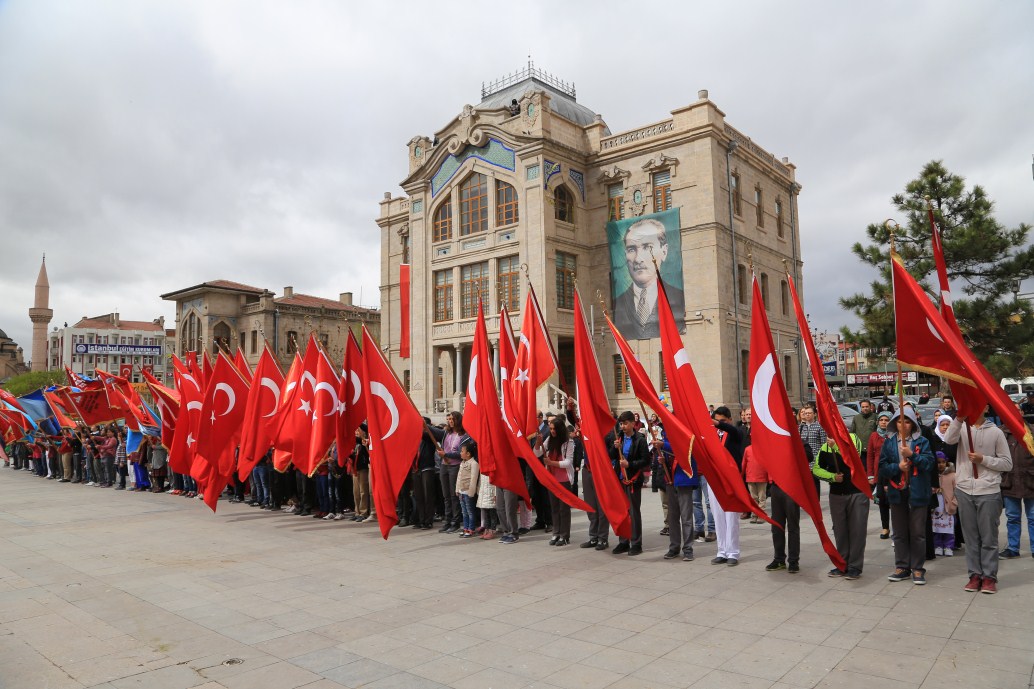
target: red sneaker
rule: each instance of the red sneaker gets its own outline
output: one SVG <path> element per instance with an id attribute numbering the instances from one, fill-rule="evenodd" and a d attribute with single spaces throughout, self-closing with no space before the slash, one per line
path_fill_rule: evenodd
<path id="1" fill-rule="evenodd" d="M 972 574 L 967 584 L 964 588 L 965 591 L 970 592 L 976 592 L 980 590 L 982 585 L 982 577 L 978 574 Z"/>
<path id="2" fill-rule="evenodd" d="M 996 580 L 990 577 L 983 577 L 980 592 L 986 594 L 993 594 L 997 593 Z"/>

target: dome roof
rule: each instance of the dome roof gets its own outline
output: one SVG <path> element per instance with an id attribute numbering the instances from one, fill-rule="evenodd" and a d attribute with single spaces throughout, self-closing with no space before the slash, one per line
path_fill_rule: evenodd
<path id="1" fill-rule="evenodd" d="M 0 330 L 0 340 L 7 340 L 9 339 L 6 333 L 1 329 Z"/>
<path id="2" fill-rule="evenodd" d="M 513 99 L 520 100 L 527 91 L 544 91 L 548 93 L 550 110 L 570 121 L 582 126 L 589 125 L 595 121 L 597 113 L 578 103 L 573 97 L 546 83 L 534 77 L 530 77 L 485 97 L 478 106 L 479 109 L 494 109 L 510 105 Z M 606 128 L 605 134 L 610 135 L 609 128 Z"/>

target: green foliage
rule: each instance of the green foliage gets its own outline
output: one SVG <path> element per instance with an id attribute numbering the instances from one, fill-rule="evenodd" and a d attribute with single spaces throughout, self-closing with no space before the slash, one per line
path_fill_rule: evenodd
<path id="1" fill-rule="evenodd" d="M 68 383 L 64 370 L 55 370 L 53 371 L 31 372 L 12 377 L 3 384 L 3 388 L 15 396 L 19 396 L 33 392 L 41 388 L 45 388 L 54 385 L 64 385 Z"/>
<path id="2" fill-rule="evenodd" d="M 1026 245 L 1031 226 L 1024 224 L 1012 229 L 1004 227 L 993 215 L 994 205 L 979 185 L 967 190 L 964 178 L 948 171 L 940 161 L 932 161 L 924 166 L 918 177 L 907 184 L 904 193 L 892 196 L 892 202 L 904 219 L 895 233 L 896 248 L 909 272 L 924 286 L 939 306 L 939 293 L 928 286 L 936 283 L 936 268 L 932 252 L 926 197 L 930 199 L 941 234 L 949 279 L 952 283 L 955 314 L 968 345 L 995 376 L 1014 375 L 1025 368 L 1034 367 L 1034 314 L 1028 302 L 1018 302 L 1013 294 L 1018 281 L 1034 276 L 1034 246 Z M 856 243 L 851 250 L 860 260 L 878 270 L 879 278 L 871 283 L 869 293 L 840 298 L 840 305 L 856 314 L 863 323 L 856 333 L 844 327 L 843 336 L 864 347 L 893 348 L 895 339 L 889 264 L 890 232 L 882 223 L 867 226 L 868 244 Z"/>

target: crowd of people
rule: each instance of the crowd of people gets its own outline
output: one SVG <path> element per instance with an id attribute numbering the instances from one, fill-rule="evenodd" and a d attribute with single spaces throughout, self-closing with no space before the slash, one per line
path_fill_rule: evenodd
<path id="1" fill-rule="evenodd" d="M 861 458 L 881 517 L 880 539 L 892 541 L 895 567 L 887 579 L 926 584 L 927 562 L 964 548 L 969 576 L 965 591 L 997 592 L 999 560 L 1019 557 L 1023 518 L 1034 558 L 1034 461 L 1022 442 L 985 415 L 971 422 L 958 418 L 951 396 L 945 396 L 932 424 L 924 426 L 910 402 L 898 410 L 888 398 L 876 404 L 864 400 L 849 425 L 850 436 Z M 759 522 L 755 514 L 724 511 L 691 457 L 692 475 L 676 462 L 659 419 L 622 411 L 606 440 L 612 466 L 629 501 L 631 535 L 610 546 L 611 526 L 598 500 L 572 399 L 565 415 L 539 414 L 539 430 L 530 440 L 535 453 L 564 489 L 580 495 L 596 511 L 587 513 L 588 535 L 580 548 L 637 556 L 643 553 L 642 493 L 646 487 L 659 494 L 668 545 L 664 560 L 693 561 L 699 544 L 716 543 L 712 565 L 737 566 L 740 561 L 740 521 Z M 549 546 L 560 547 L 572 544 L 572 508 L 547 490 L 524 466 L 531 505 L 512 492 L 494 486 L 480 470 L 477 444 L 465 433 L 461 412 L 450 412 L 440 426 L 425 418 L 427 430 L 397 502 L 398 526 L 449 534 L 513 545 L 535 529 L 550 534 Z M 8 444 L 4 466 L 61 483 L 200 498 L 197 482 L 188 475 L 170 471 L 167 450 L 158 438 L 148 436 L 128 453 L 126 428 L 115 425 L 65 430 L 56 438 L 38 434 Z M 363 522 L 375 518 L 370 489 L 369 435 L 362 424 L 350 449 L 333 447 L 311 476 L 288 465 L 283 472 L 274 468 L 272 449 L 244 480 L 235 477 L 223 496 L 230 502 L 324 520 Z M 847 566 L 830 570 L 828 576 L 859 579 L 864 571 L 870 499 L 851 479 L 850 466 L 817 419 L 815 406 L 809 404 L 798 411 L 799 431 L 819 496 L 825 483 L 836 548 Z M 751 444 L 751 409 L 745 408 L 735 424 L 728 406 L 711 410 L 715 431 L 739 467 L 748 492 L 778 526 L 771 526 L 773 557 L 766 571 L 800 572 L 800 506 L 767 475 L 765 457 L 757 456 Z M 1007 519 L 1007 545 L 999 551 L 998 530 L 1003 508 Z"/>

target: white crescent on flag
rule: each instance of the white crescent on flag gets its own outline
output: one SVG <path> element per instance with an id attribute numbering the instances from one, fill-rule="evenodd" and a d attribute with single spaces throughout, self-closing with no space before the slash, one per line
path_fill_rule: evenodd
<path id="1" fill-rule="evenodd" d="M 267 377 L 263 377 L 260 381 L 260 385 L 269 389 L 274 394 L 274 404 L 271 410 L 268 414 L 263 415 L 263 418 L 272 417 L 276 412 L 279 406 L 280 394 L 280 390 L 273 380 Z"/>
<path id="2" fill-rule="evenodd" d="M 225 392 L 228 398 L 228 404 L 226 410 L 218 416 L 225 416 L 232 411 L 236 403 L 236 395 L 232 388 L 227 383 L 217 383 L 215 389 L 216 394 L 219 390 Z M 213 404 L 214 402 L 214 394 L 213 396 Z"/>
<path id="3" fill-rule="evenodd" d="M 202 403 L 198 401 L 192 401 L 187 403 L 186 407 L 188 410 L 200 410 L 202 407 Z"/>
<path id="4" fill-rule="evenodd" d="M 325 390 L 330 394 L 333 400 L 333 405 L 328 413 L 324 414 L 325 417 L 334 414 L 338 409 L 340 404 L 335 390 L 331 384 L 324 381 L 317 384 L 314 390 L 314 394 L 320 390 Z"/>
<path id="5" fill-rule="evenodd" d="M 688 355 L 684 347 L 675 352 L 674 359 L 677 368 L 681 368 L 681 367 L 690 363 Z"/>
<path id="6" fill-rule="evenodd" d="M 478 404 L 476 385 L 477 371 L 477 365 L 479 356 L 475 355 L 470 362 L 470 369 L 468 386 L 467 390 L 472 402 L 476 405 Z"/>
<path id="7" fill-rule="evenodd" d="M 751 403 L 754 415 L 764 426 L 777 435 L 790 436 L 789 432 L 778 425 L 771 415 L 769 400 L 772 385 L 776 372 L 772 354 L 768 353 L 758 370 L 751 391 Z"/>
<path id="8" fill-rule="evenodd" d="M 370 393 L 383 399 L 391 415 L 391 423 L 387 432 L 380 440 L 383 441 L 390 437 L 397 430 L 399 422 L 399 411 L 396 403 L 386 386 L 379 382 L 375 381 L 370 381 Z"/>

